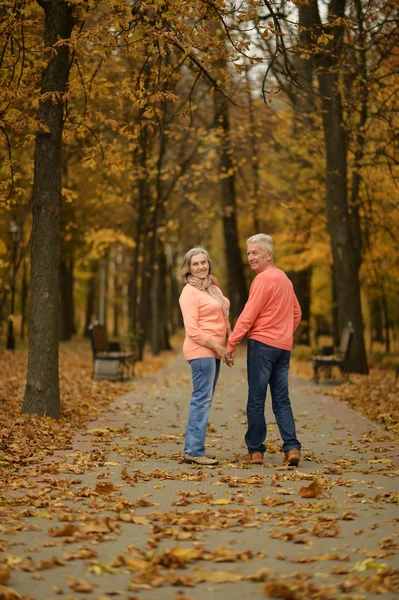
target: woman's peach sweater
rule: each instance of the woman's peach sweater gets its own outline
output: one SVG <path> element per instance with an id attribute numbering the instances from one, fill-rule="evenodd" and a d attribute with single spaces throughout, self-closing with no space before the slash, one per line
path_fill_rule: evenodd
<path id="1" fill-rule="evenodd" d="M 206 292 L 199 290 L 190 284 L 186 284 L 182 291 L 179 301 L 182 313 L 186 335 L 183 347 L 183 353 L 186 360 L 190 360 L 196 358 L 218 358 L 218 355 L 212 350 L 205 345 L 211 336 L 214 341 L 222 345 L 225 344 L 229 329 L 228 321 L 224 316 L 221 304 Z M 227 298 L 226 301 L 230 304 Z"/>
<path id="2" fill-rule="evenodd" d="M 253 281 L 251 286 L 248 300 L 239 318 L 229 339 L 228 350 L 234 350 L 246 333 L 248 333 L 248 339 L 253 339 L 263 343 L 280 349 L 291 350 L 293 345 L 293 334 L 301 320 L 301 308 L 294 292 L 292 283 L 283 271 L 276 267 L 272 267 L 258 274 Z"/>

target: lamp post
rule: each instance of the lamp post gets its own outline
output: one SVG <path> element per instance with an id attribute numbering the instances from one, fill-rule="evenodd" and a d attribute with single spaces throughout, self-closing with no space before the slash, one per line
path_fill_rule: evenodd
<path id="1" fill-rule="evenodd" d="M 20 229 L 14 216 L 10 222 L 9 232 L 12 243 L 12 263 L 11 292 L 11 304 L 7 327 L 7 339 L 6 348 L 9 350 L 15 350 L 14 324 L 13 321 L 14 317 L 15 303 L 15 288 L 16 266 L 17 251 L 20 234 Z"/>

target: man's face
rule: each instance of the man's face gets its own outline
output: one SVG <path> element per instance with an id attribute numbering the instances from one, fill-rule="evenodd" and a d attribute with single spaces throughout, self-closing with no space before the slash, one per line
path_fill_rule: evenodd
<path id="1" fill-rule="evenodd" d="M 258 274 L 265 270 L 272 262 L 272 252 L 263 248 L 260 244 L 253 243 L 255 244 L 247 244 L 247 255 L 248 261 L 252 270 Z"/>
<path id="2" fill-rule="evenodd" d="M 208 276 L 209 272 L 209 263 L 207 258 L 205 254 L 199 252 L 199 254 L 192 256 L 189 271 L 193 276 L 199 278 L 204 279 Z"/>

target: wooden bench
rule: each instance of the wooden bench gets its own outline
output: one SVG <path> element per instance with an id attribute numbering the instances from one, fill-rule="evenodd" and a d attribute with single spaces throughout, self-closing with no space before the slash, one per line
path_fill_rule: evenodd
<path id="1" fill-rule="evenodd" d="M 347 368 L 354 331 L 351 323 L 349 322 L 347 326 L 343 329 L 339 347 L 335 354 L 332 350 L 331 354 L 327 354 L 329 348 L 326 348 L 326 353 L 319 355 L 313 356 L 314 381 L 319 384 L 319 370 L 323 369 L 330 373 L 333 366 L 337 366 L 340 370 L 342 374 L 346 376 L 348 372 Z"/>
<path id="2" fill-rule="evenodd" d="M 103 379 L 124 381 L 133 378 L 134 372 L 135 354 L 132 352 L 123 352 L 119 342 L 109 342 L 106 330 L 104 326 L 99 324 L 94 324 L 89 327 L 90 336 L 93 354 L 93 368 L 92 379 Z"/>

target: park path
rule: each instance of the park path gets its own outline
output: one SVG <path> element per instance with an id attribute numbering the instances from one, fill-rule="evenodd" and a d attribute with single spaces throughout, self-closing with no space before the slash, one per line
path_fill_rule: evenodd
<path id="1" fill-rule="evenodd" d="M 180 355 L 173 357 L 161 372 L 138 379 L 134 390 L 119 398 L 107 414 L 74 439 L 73 447 L 26 471 L 27 494 L 19 506 L 11 504 L 0 528 L 0 545 L 4 560 L 11 566 L 11 576 L 6 584 L 16 591 L 15 597 L 0 591 L 0 598 L 109 600 L 113 598 L 155 600 L 286 598 L 292 600 L 398 598 L 399 584 L 398 557 L 399 542 L 398 477 L 399 449 L 382 430 L 329 396 L 319 394 L 313 383 L 291 377 L 291 396 L 303 458 L 298 468 L 282 468 L 279 435 L 268 403 L 268 450 L 264 466 L 249 467 L 234 461 L 244 450 L 246 388 L 244 355 L 242 351 L 233 370 L 223 366 L 212 409 L 207 447 L 221 458 L 219 467 L 201 468 L 182 463 L 181 454 L 191 386 L 189 368 Z"/>

